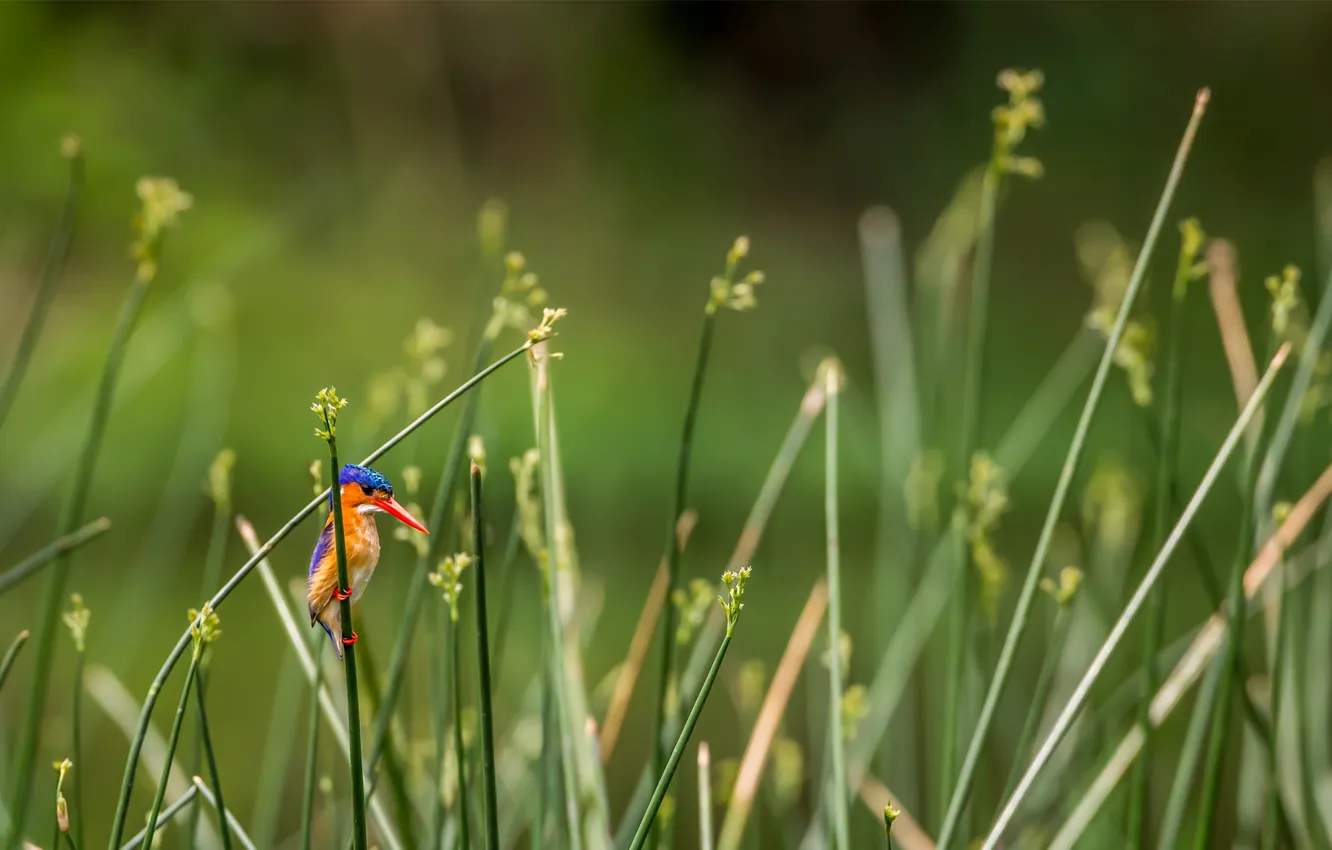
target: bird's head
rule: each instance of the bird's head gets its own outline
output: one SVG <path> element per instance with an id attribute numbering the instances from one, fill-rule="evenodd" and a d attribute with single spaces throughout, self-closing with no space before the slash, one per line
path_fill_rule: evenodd
<path id="1" fill-rule="evenodd" d="M 349 464 L 341 470 L 339 477 L 344 509 L 355 510 L 362 513 L 385 512 L 412 528 L 424 533 L 429 533 L 425 526 L 417 520 L 394 499 L 392 486 L 382 474 L 367 467 Z"/>

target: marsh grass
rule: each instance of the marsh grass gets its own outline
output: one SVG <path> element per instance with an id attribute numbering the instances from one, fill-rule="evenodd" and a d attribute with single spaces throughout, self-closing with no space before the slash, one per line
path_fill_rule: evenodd
<path id="1" fill-rule="evenodd" d="M 257 570 L 278 619 L 284 676 L 273 703 L 252 818 L 236 818 L 228 753 L 209 729 L 207 614 L 196 616 L 161 666 L 141 706 L 87 652 L 74 626 L 73 774 L 57 778 L 56 843 L 86 847 L 83 791 L 106 783 L 83 770 L 83 685 L 130 742 L 108 847 L 119 850 L 138 770 L 155 778 L 148 827 L 124 846 L 149 846 L 173 819 L 186 821 L 180 840 L 196 846 L 517 847 L 637 850 L 693 842 L 706 849 L 721 848 L 935 847 L 996 846 L 1146 846 L 1154 836 L 1172 847 L 1187 833 L 1201 847 L 1224 841 L 1233 800 L 1247 835 L 1266 846 L 1327 846 L 1318 786 L 1327 769 L 1326 707 L 1327 579 L 1332 527 L 1299 548 L 1332 491 L 1332 468 L 1295 504 L 1274 510 L 1318 465 L 1316 416 L 1332 406 L 1332 359 L 1324 356 L 1332 309 L 1327 285 L 1311 319 L 1282 280 L 1275 312 L 1301 317 L 1260 381 L 1237 288 L 1217 263 L 1198 264 L 1202 235 L 1185 227 L 1166 314 L 1161 387 L 1137 302 L 1207 99 L 1201 91 L 1140 250 L 1128 253 L 1118 291 L 1098 288 L 1094 308 L 990 452 L 993 374 L 986 339 L 998 209 L 1010 177 L 1038 177 L 1041 163 L 1016 152 L 1027 131 L 1043 123 L 1039 73 L 1003 72 L 989 163 L 967 178 L 921 250 L 910 280 L 901 224 L 887 207 L 869 210 L 858 225 L 876 404 L 857 407 L 857 362 L 823 361 L 797 408 L 727 560 L 718 612 L 682 557 L 695 519 L 690 483 L 695 445 L 735 438 L 708 428 L 703 394 L 722 311 L 752 309 L 762 273 L 740 271 L 750 243 L 736 239 L 708 292 L 671 484 L 667 541 L 646 599 L 626 598 L 619 570 L 581 571 L 555 401 L 554 311 L 522 255 L 507 251 L 507 210 L 489 203 L 479 220 L 478 299 L 500 275 L 494 298 L 467 322 L 471 377 L 430 407 L 420 380 L 406 407 L 416 417 L 361 463 L 371 464 L 404 441 L 413 467 L 434 439 L 421 426 L 471 390 L 443 451 L 425 538 L 415 550 L 382 677 L 370 662 L 369 643 L 345 649 L 343 698 L 320 630 L 311 632 L 268 558 L 300 522 L 331 504 L 342 588 L 348 585 L 340 503 L 317 481 L 315 498 L 264 543 L 236 516 L 249 559 L 224 581 L 231 490 L 216 476 L 200 611 L 212 612 Z M 697 771 L 679 772 L 729 653 L 764 662 L 765 647 L 734 641 L 745 580 L 789 555 L 760 546 L 815 422 L 824 415 L 824 569 L 796 564 L 811 590 L 797 620 L 760 624 L 787 637 L 779 664 L 697 748 Z M 83 518 L 124 352 L 158 264 L 166 211 L 184 203 L 165 183 L 148 186 L 132 285 L 104 367 L 56 541 L 0 575 L 0 594 L 49 566 L 51 600 L 66 605 L 71 552 L 109 527 Z M 1139 542 L 1135 502 L 1121 548 L 1110 553 L 1100 518 L 1073 518 L 1068 501 L 1114 367 L 1127 370 L 1154 448 L 1152 518 Z M 1241 411 L 1188 502 L 1178 498 L 1189 348 L 1187 287 L 1206 273 Z M 478 384 L 518 357 L 528 356 L 533 448 L 512 467 L 516 505 L 493 539 L 486 520 L 496 501 L 484 460 Z M 1087 379 L 1091 380 L 1026 570 L 1014 590 L 990 534 L 999 515 L 1030 492 L 1006 487 L 1036 460 Z M 24 835 L 31 774 L 53 660 L 49 618 L 34 623 L 34 652 L 6 652 L 0 678 L 32 661 L 37 675 L 17 747 L 6 824 L 11 845 Z M 1239 491 L 1244 518 L 1227 587 L 1209 574 L 1212 555 L 1191 524 L 1235 451 L 1247 454 Z M 32 314 L 0 391 L 0 425 L 22 380 L 60 273 L 77 196 L 73 161 L 71 189 Z M 1173 635 L 1162 574 L 1185 542 L 1199 570 L 1177 586 L 1199 586 L 1217 613 L 1197 627 Z M 1157 814 L 1159 727 L 1202 680 L 1171 797 Z M 869 477 L 878 490 L 872 567 L 851 559 L 852 497 Z M 642 726 L 651 735 L 641 765 L 625 766 L 632 694 L 654 649 Z M 637 621 L 612 688 L 592 691 L 609 629 Z M 1227 784 L 1232 699 L 1241 699 L 1250 738 L 1233 795 Z M 194 459 L 217 449 L 222 431 L 192 426 L 177 454 L 173 493 Z M 193 647 L 168 734 L 153 729 L 151 715 L 172 671 Z M 1266 614 L 1264 670 L 1243 654 L 1245 617 Z M 337 475 L 336 397 L 319 404 L 332 474 Z M 529 659 L 507 642 L 521 617 L 540 625 Z M 1118 586 L 1136 544 L 1150 561 L 1135 589 Z M 842 638 L 864 625 L 870 648 L 843 662 Z M 533 328 L 524 343 L 491 363 L 502 332 Z M 523 570 L 531 562 L 541 608 L 523 612 Z M 446 606 L 424 607 L 434 575 L 446 586 Z M 193 416 L 211 421 L 221 409 L 199 393 Z M 320 775 L 337 748 L 348 779 Z M 420 676 L 412 648 L 423 632 L 429 673 Z M 199 720 L 177 759 L 190 699 Z M 459 609 L 464 557 L 475 604 Z M 201 351 L 196 365 L 229 361 L 234 350 Z M 157 512 L 162 522 L 188 513 L 166 497 Z M 1041 587 L 1055 599 L 1050 617 L 1033 610 Z M 1288 381 L 1273 383 L 1287 353 L 1299 364 Z M 1128 646 L 1134 619 L 1145 613 L 1141 646 Z M 1040 635 L 1029 671 L 1018 645 Z M 1131 769 L 1134 783 L 1118 800 L 1112 792 Z M 813 649 L 827 638 L 828 676 Z M 170 549 L 150 534 L 144 553 Z M 402 491 L 416 499 L 420 470 Z M 1319 227 L 1332 245 L 1332 214 Z M 502 683 L 527 678 L 520 695 Z M 639 772 L 633 789 L 615 780 Z"/>

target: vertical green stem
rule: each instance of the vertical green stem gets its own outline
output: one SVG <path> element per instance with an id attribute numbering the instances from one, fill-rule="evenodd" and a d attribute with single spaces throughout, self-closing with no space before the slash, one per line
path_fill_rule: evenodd
<path id="1" fill-rule="evenodd" d="M 449 616 L 446 620 L 446 639 L 449 645 L 449 650 L 453 721 L 452 725 L 456 774 L 456 797 L 459 822 L 459 849 L 467 850 L 471 847 L 469 826 L 468 795 L 466 776 L 466 755 L 462 730 L 462 679 L 460 657 L 460 631 L 456 620 Z"/>
<path id="2" fill-rule="evenodd" d="M 84 158 L 77 140 L 66 139 L 70 171 L 68 188 L 65 201 L 34 302 L 19 339 L 12 363 L 0 387 L 0 427 L 2 427 L 12 407 L 25 374 L 38 338 L 41 332 L 72 244 L 78 206 L 84 183 Z"/>
<path id="3" fill-rule="evenodd" d="M 145 846 L 151 847 L 167 787 L 174 755 L 178 742 L 183 719 L 198 669 L 202 648 L 201 644 L 196 646 L 189 665 L 177 710 L 174 717 L 168 740 L 162 771 L 151 808 L 143 842 Z"/>
<path id="4" fill-rule="evenodd" d="M 1270 724 L 1267 772 L 1268 776 L 1268 797 L 1262 832 L 1262 850 L 1277 850 L 1280 835 L 1278 826 L 1281 803 L 1278 748 L 1284 674 L 1288 663 L 1287 659 L 1291 616 L 1286 609 L 1290 601 L 1288 594 L 1291 585 L 1289 564 L 1284 561 L 1278 568 L 1281 573 L 1282 587 L 1279 598 L 1278 623 L 1276 640 L 1270 677 Z M 1308 817 L 1318 817 L 1314 812 Z"/>
<path id="5" fill-rule="evenodd" d="M 74 764 L 81 764 L 83 751 L 82 740 L 82 711 L 84 688 L 83 678 L 86 661 L 86 653 L 82 648 L 76 652 L 72 704 L 72 743 Z M 80 847 L 86 846 L 84 829 L 85 813 L 83 805 L 84 797 L 83 793 L 84 783 L 80 772 L 72 776 L 73 784 L 71 791 L 74 812 L 73 819 L 73 829 Z"/>
<path id="6" fill-rule="evenodd" d="M 1159 449 L 1152 530 L 1151 551 L 1159 551 L 1171 525 L 1172 491 L 1175 473 L 1183 383 L 1180 356 L 1182 345 L 1184 306 L 1194 258 L 1186 247 L 1181 252 L 1176 272 L 1169 311 L 1166 345 L 1166 378 L 1158 442 Z M 1139 850 L 1146 845 L 1147 811 L 1153 728 L 1148 721 L 1149 700 L 1142 700 L 1137 720 L 1145 731 L 1142 753 L 1135 763 L 1129 794 L 1129 814 L 1127 836 L 1129 850 Z M 1163 641 L 1166 610 L 1166 586 L 1162 583 L 1149 598 L 1143 660 L 1147 675 L 1147 694 L 1154 694 L 1162 678 L 1156 658 Z"/>
<path id="7" fill-rule="evenodd" d="M 214 795 L 216 800 L 216 807 L 219 817 L 219 830 L 224 850 L 231 850 L 231 841 L 227 813 L 224 801 L 219 771 L 210 733 L 205 704 L 205 677 L 202 670 L 196 674 L 195 683 L 200 735 Z M 193 832 L 189 837 L 193 840 Z"/>
<path id="8" fill-rule="evenodd" d="M 711 780 L 710 749 L 708 743 L 704 741 L 699 743 L 697 760 L 698 778 L 699 812 L 698 816 L 700 835 L 699 850 L 713 850 L 714 845 L 713 834 L 713 822 Z"/>
<path id="9" fill-rule="evenodd" d="M 11 643 L 0 662 L 0 688 L 2 688 L 16 660 L 19 653 L 25 645 L 29 638 L 29 631 L 25 629 L 18 634 Z"/>
<path id="10" fill-rule="evenodd" d="M 680 584 L 680 551 L 676 526 L 686 507 L 693 438 L 716 322 L 716 310 L 710 307 L 705 314 L 685 415 L 677 463 L 674 497 L 666 535 L 667 593 L 662 619 L 661 644 L 657 696 L 653 707 L 652 738 L 652 775 L 660 775 L 666 755 L 663 735 L 667 711 L 667 702 L 674 665 L 674 651 L 677 611 L 669 601 Z"/>
<path id="11" fill-rule="evenodd" d="M 1199 695 L 1192 711 L 1164 812 L 1158 843 L 1159 850 L 1175 850 L 1182 828 L 1198 767 L 1205 745 L 1210 710 L 1221 682 L 1222 666 L 1213 663 L 1207 670 L 1200 686 Z"/>
<path id="12" fill-rule="evenodd" d="M 482 778 L 484 791 L 487 850 L 498 850 L 499 846 L 497 785 L 493 725 L 492 691 L 489 652 L 484 546 L 484 526 L 481 470 L 474 461 L 471 466 L 472 533 L 474 552 L 475 593 L 478 664 L 478 681 L 479 717 L 482 747 Z"/>
<path id="13" fill-rule="evenodd" d="M 8 805 L 11 821 L 7 838 L 2 846 L 8 848 L 17 845 L 22 835 L 32 786 L 32 771 L 37 755 L 38 741 L 53 664 L 56 631 L 71 566 L 69 553 L 65 551 L 54 563 L 36 644 L 35 679 L 31 687 L 17 755 L 17 762 L 10 776 L 15 786 Z M 102 373 L 87 434 L 76 470 L 73 488 L 61 521 L 61 536 L 74 532 L 82 521 L 124 357 L 150 283 L 143 276 L 136 276 L 125 299 Z"/>
<path id="14" fill-rule="evenodd" d="M 840 561 L 840 546 L 838 496 L 838 422 L 841 370 L 837 363 L 829 363 L 826 370 L 827 388 L 826 414 L 825 511 L 829 605 L 828 612 L 828 641 L 830 656 L 829 696 L 830 742 L 833 798 L 832 819 L 835 850 L 849 850 L 848 799 L 846 785 L 845 752 L 841 705 L 843 690 L 841 663 L 839 650 L 841 630 Z"/>
<path id="15" fill-rule="evenodd" d="M 224 499 L 216 499 L 214 513 L 204 568 L 202 585 L 204 595 L 218 583 L 225 554 L 230 515 L 229 507 Z M 201 724 L 195 736 L 189 770 L 193 776 L 200 772 L 199 766 L 203 756 L 204 738 L 208 731 Z M 195 806 L 188 813 L 186 833 L 187 847 L 194 847 L 198 834 L 198 823 L 202 814 L 201 807 Z M 229 843 L 225 818 L 220 818 L 220 825 L 224 842 Z M 209 658 L 205 656 L 201 661 L 201 666 L 206 670 Z M 198 679 L 202 691 L 204 676 L 202 669 Z M 201 717 L 205 707 L 200 702 Z M 222 799 L 220 789 L 217 798 Z M 215 498 L 223 494 L 215 493 Z"/>
<path id="16" fill-rule="evenodd" d="M 717 676 L 732 638 L 732 630 L 728 628 L 705 680 L 681 731 L 674 748 L 658 780 L 646 811 L 630 846 L 630 850 L 642 850 L 651 833 L 652 825 L 669 788 L 671 781 L 686 748 L 690 737 Z"/>
<path id="17" fill-rule="evenodd" d="M 323 666 L 320 656 L 323 645 L 322 635 L 316 630 L 312 652 L 315 671 L 315 677 L 310 697 L 309 723 L 307 731 L 307 746 L 301 815 L 301 833 L 300 846 L 301 850 L 311 850 L 313 826 L 313 811 L 317 780 L 317 773 L 320 702 L 320 692 L 323 686 Z"/>
<path id="18" fill-rule="evenodd" d="M 349 738 L 349 767 L 351 778 L 352 812 L 352 832 L 356 850 L 367 850 L 367 838 L 365 812 L 365 788 L 362 761 L 361 729 L 355 646 L 352 642 L 344 646 L 344 659 L 348 716 L 347 723 Z M 336 438 L 330 426 L 328 440 L 330 459 L 330 479 L 334 484 L 332 495 L 332 510 L 334 518 L 334 533 L 340 595 L 350 590 L 344 529 L 339 466 L 337 454 Z M 342 632 L 344 636 L 355 636 L 350 595 L 339 601 Z"/>
<path id="19" fill-rule="evenodd" d="M 1114 357 L 1142 283 L 1147 265 L 1182 173 L 1209 96 L 1206 89 L 1200 91 L 1136 262 L 1068 451 L 1031 561 L 985 698 L 939 838 L 939 850 L 950 850 L 969 795 L 977 765 L 1001 697 L 1008 682 L 1019 645 L 1025 633 L 1032 603 L 1055 530 L 1079 463 L 1092 422 L 1095 418 Z"/>

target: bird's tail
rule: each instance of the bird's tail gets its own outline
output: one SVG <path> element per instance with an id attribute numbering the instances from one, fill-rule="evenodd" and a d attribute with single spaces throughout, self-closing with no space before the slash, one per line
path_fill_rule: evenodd
<path id="1" fill-rule="evenodd" d="M 333 643 L 338 660 L 343 662 L 343 644 L 341 638 L 341 630 L 339 626 L 336 630 L 323 620 L 319 620 L 319 623 L 324 629 Z"/>

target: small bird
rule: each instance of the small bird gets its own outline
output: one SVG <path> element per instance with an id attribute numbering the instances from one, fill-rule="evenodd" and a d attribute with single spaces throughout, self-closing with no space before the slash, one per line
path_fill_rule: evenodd
<path id="1" fill-rule="evenodd" d="M 380 542 L 373 514 L 377 512 L 387 513 L 410 527 L 428 535 L 429 531 L 394 499 L 392 486 L 381 473 L 366 467 L 349 464 L 340 471 L 339 480 L 349 588 L 339 588 L 331 492 L 328 518 L 316 545 L 311 559 L 307 584 L 307 598 L 312 627 L 318 621 L 333 641 L 339 660 L 343 658 L 343 646 L 355 643 L 357 634 L 343 638 L 340 601 L 349 599 L 352 604 L 358 602 L 371 578 L 380 556 Z"/>

